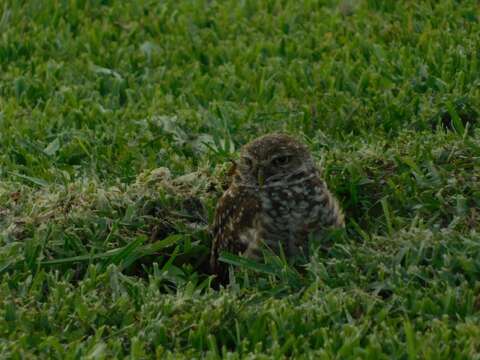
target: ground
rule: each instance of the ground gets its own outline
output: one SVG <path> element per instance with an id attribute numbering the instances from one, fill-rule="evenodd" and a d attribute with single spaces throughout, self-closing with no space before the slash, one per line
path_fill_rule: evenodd
<path id="1" fill-rule="evenodd" d="M 480 20 L 477 1 L 313 1 L 214 1 L 4 0 L 0 10 L 0 346 L 1 358 L 231 358 L 280 358 L 463 359 L 480 358 L 480 86 Z M 346 211 L 347 231 L 330 235 L 328 239 L 311 239 L 316 248 L 308 265 L 293 268 L 282 259 L 269 256 L 258 265 L 227 255 L 223 258 L 237 269 L 229 287 L 216 290 L 207 271 L 210 237 L 208 229 L 217 200 L 228 181 L 229 161 L 238 155 L 239 146 L 260 135 L 281 129 L 306 142 L 323 170 L 325 179 Z"/>

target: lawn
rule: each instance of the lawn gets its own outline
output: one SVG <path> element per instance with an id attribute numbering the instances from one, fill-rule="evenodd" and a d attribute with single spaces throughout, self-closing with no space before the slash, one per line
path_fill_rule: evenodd
<path id="1" fill-rule="evenodd" d="M 0 6 L 0 357 L 18 359 L 201 358 L 420 359 L 480 359 L 480 9 L 477 1 L 303 0 L 221 1 L 3 0 Z M 209 229 L 216 203 L 228 181 L 229 160 L 237 158 L 239 148 L 251 139 L 272 131 L 285 131 L 307 143 L 347 215 L 346 230 L 314 241 L 317 248 L 306 267 L 292 267 L 280 258 L 268 256 L 261 265 L 226 256 L 236 270 L 229 287 L 216 289 L 207 267 L 211 239 Z"/>

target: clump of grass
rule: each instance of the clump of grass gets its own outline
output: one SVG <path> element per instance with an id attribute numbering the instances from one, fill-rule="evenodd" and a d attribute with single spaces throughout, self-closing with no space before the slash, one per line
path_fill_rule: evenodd
<path id="1" fill-rule="evenodd" d="M 5 199 L 13 199 L 11 203 L 3 209 L 2 223 L 5 227 L 0 236 L 19 254 L 12 258 L 9 249 L 3 260 L 2 271 L 18 271 L 22 269 L 36 271 L 40 268 L 60 268 L 66 271 L 73 270 L 76 278 L 82 275 L 89 263 L 97 262 L 105 268 L 114 263 L 127 273 L 143 273 L 143 266 L 153 263 L 173 265 L 173 260 L 200 268 L 205 268 L 209 245 L 208 229 L 209 215 L 204 205 L 214 201 L 216 183 L 212 182 L 200 171 L 173 178 L 168 169 L 161 168 L 141 173 L 132 185 L 118 184 L 106 188 L 94 181 L 78 181 L 63 185 L 46 186 L 39 189 L 26 186 L 18 187 L 12 184 L 4 184 L 0 194 Z"/>

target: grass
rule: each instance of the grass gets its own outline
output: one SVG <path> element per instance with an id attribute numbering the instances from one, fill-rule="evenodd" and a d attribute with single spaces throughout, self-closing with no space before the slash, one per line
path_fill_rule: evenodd
<path id="1" fill-rule="evenodd" d="M 1 358 L 231 358 L 272 358 L 465 359 L 480 358 L 480 132 L 478 128 L 480 107 L 480 21 L 477 1 L 258 1 L 161 1 L 57 0 L 24 1 L 5 0 L 0 9 L 0 350 Z M 216 201 L 225 187 L 228 162 L 245 142 L 262 134 L 281 129 L 306 141 L 323 168 L 325 179 L 341 201 L 347 217 L 347 230 L 324 241 L 305 268 L 292 268 L 280 258 L 267 258 L 263 265 L 226 255 L 223 259 L 239 268 L 227 289 L 213 290 L 206 266 L 211 241 L 208 231 Z"/>

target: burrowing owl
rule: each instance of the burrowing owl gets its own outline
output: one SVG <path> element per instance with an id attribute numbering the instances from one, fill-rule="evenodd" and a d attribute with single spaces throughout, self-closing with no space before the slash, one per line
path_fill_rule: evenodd
<path id="1" fill-rule="evenodd" d="M 213 270 L 221 279 L 226 279 L 227 267 L 217 260 L 221 251 L 226 251 L 255 259 L 261 255 L 262 243 L 277 253 L 281 245 L 288 258 L 306 250 L 309 233 L 320 232 L 327 228 L 344 226 L 344 218 L 336 200 L 329 191 L 319 172 L 309 151 L 305 145 L 285 134 L 270 134 L 254 140 L 242 148 L 239 161 L 234 170 L 230 186 L 222 196 L 217 207 L 213 227 L 214 236 L 211 254 L 211 265 Z"/>

